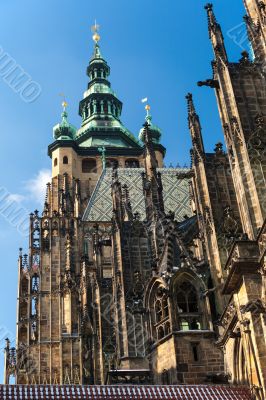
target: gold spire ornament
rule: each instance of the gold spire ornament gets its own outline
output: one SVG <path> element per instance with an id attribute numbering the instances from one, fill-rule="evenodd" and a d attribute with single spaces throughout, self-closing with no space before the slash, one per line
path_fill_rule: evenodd
<path id="1" fill-rule="evenodd" d="M 101 37 L 100 36 L 98 32 L 99 32 L 100 27 L 101 26 L 97 24 L 96 20 L 95 19 L 95 23 L 91 28 L 92 32 L 94 33 L 92 37 L 95 43 L 97 44 L 100 40 Z"/>
<path id="2" fill-rule="evenodd" d="M 63 110 L 65 111 L 68 105 L 68 103 L 64 100 L 62 103 Z"/>
<path id="3" fill-rule="evenodd" d="M 147 117 L 149 114 L 149 112 L 151 108 L 150 105 L 147 104 L 145 107 L 146 113 L 147 111 Z"/>
<path id="4" fill-rule="evenodd" d="M 65 98 L 65 94 L 64 93 L 60 93 L 59 96 L 61 96 L 63 98 L 63 102 L 61 103 L 63 108 L 63 111 L 66 111 L 66 109 L 68 105 L 68 104 Z"/>
<path id="5" fill-rule="evenodd" d="M 151 108 L 150 106 L 147 102 L 148 102 L 148 98 L 147 97 L 142 99 L 141 100 L 142 103 L 147 103 L 145 106 L 145 109 L 147 113 L 147 118 L 150 114 L 149 112 Z"/>

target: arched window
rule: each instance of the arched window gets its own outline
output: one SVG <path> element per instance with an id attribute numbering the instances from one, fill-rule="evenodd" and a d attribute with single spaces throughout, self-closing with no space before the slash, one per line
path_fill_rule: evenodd
<path id="1" fill-rule="evenodd" d="M 165 335 L 164 336 L 164 331 L 163 326 L 159 326 L 158 331 L 158 340 L 162 339 Z"/>
<path id="2" fill-rule="evenodd" d="M 82 160 L 82 172 L 85 173 L 97 173 L 97 168 L 96 161 L 95 159 L 91 159 L 87 158 Z"/>
<path id="3" fill-rule="evenodd" d="M 104 102 L 103 108 L 104 114 L 108 114 L 108 106 L 107 102 Z"/>
<path id="4" fill-rule="evenodd" d="M 162 307 L 161 300 L 157 300 L 155 304 L 155 311 L 156 321 L 157 323 L 161 321 L 163 318 L 163 312 Z"/>
<path id="5" fill-rule="evenodd" d="M 168 321 L 165 325 L 165 335 L 168 335 L 170 332 L 170 324 Z"/>
<path id="6" fill-rule="evenodd" d="M 139 161 L 136 159 L 127 159 L 125 162 L 125 167 L 128 168 L 139 168 Z"/>
<path id="7" fill-rule="evenodd" d="M 199 311 L 199 307 L 197 290 L 189 281 L 183 281 L 177 285 L 176 290 L 176 304 L 179 324 L 180 330 L 186 331 L 187 330 L 197 330 L 201 329 L 201 315 Z"/>
<path id="8" fill-rule="evenodd" d="M 58 163 L 58 161 L 56 157 L 54 160 L 54 167 L 56 167 Z"/>
<path id="9" fill-rule="evenodd" d="M 101 106 L 100 102 L 97 102 L 96 105 L 96 111 L 98 114 L 101 113 Z"/>
<path id="10" fill-rule="evenodd" d="M 63 158 L 63 164 L 68 164 L 68 158 L 69 157 L 65 156 Z"/>
<path id="11" fill-rule="evenodd" d="M 178 312 L 183 313 L 189 313 L 198 312 L 198 304 L 197 293 L 195 287 L 190 283 L 185 281 L 178 286 L 177 291 L 177 300 Z"/>
<path id="12" fill-rule="evenodd" d="M 168 300 L 165 294 L 162 299 L 162 303 L 163 313 L 165 317 L 168 317 L 169 313 L 168 304 Z"/>
<path id="13" fill-rule="evenodd" d="M 168 304 L 168 295 L 162 286 L 160 286 L 155 293 L 153 303 L 154 315 L 153 317 L 154 335 L 157 341 L 163 338 L 170 333 L 169 311 Z"/>

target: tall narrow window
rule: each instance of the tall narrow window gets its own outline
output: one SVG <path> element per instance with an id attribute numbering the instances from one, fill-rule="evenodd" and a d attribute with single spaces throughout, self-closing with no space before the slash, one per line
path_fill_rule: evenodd
<path id="1" fill-rule="evenodd" d="M 199 311 L 198 296 L 196 288 L 188 281 L 183 281 L 177 286 L 176 291 L 176 304 L 179 323 L 180 329 L 184 331 L 185 330 L 197 330 L 201 329 L 201 315 Z"/>
<path id="2" fill-rule="evenodd" d="M 58 163 L 58 161 L 56 157 L 54 160 L 54 167 L 56 167 Z"/>
<path id="3" fill-rule="evenodd" d="M 155 304 L 155 308 L 156 320 L 157 323 L 161 321 L 163 317 L 163 313 L 161 301 L 159 300 L 157 300 Z"/>
<path id="4" fill-rule="evenodd" d="M 69 157 L 65 156 L 63 158 L 63 164 L 68 164 L 68 158 Z"/>
<path id="5" fill-rule="evenodd" d="M 108 107 L 107 102 L 104 102 L 103 109 L 104 110 L 104 114 L 108 114 Z"/>
<path id="6" fill-rule="evenodd" d="M 189 313 L 198 312 L 198 306 L 197 293 L 195 288 L 191 283 L 187 282 L 183 282 L 182 284 L 178 286 L 177 293 L 177 299 L 178 311 L 182 313 Z"/>
<path id="7" fill-rule="evenodd" d="M 154 331 L 157 341 L 163 338 L 170 333 L 169 313 L 168 302 L 168 296 L 165 292 L 163 287 L 159 287 L 156 292 L 154 298 L 153 303 L 154 315 L 153 317 Z"/>
<path id="8" fill-rule="evenodd" d="M 192 348 L 193 360 L 196 362 L 200 361 L 199 360 L 199 353 L 198 349 L 199 347 L 199 343 L 191 343 Z"/>

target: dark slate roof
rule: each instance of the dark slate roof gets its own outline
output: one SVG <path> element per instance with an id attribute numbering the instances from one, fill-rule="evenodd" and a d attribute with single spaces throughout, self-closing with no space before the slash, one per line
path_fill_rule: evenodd
<path id="1" fill-rule="evenodd" d="M 240 387 L 196 385 L 156 386 L 121 385 L 113 386 L 90 386 L 68 385 L 0 385 L 0 400 L 80 400 L 86 399 L 97 400 L 121 400 L 134 399 L 139 400 L 143 399 L 164 400 L 196 400 L 252 400 L 251 394 L 248 388 Z"/>
<path id="2" fill-rule="evenodd" d="M 165 212 L 174 211 L 177 221 L 182 221 L 185 215 L 191 216 L 189 183 L 191 176 L 191 171 L 188 169 L 174 168 L 158 168 L 157 171 L 161 173 L 163 189 L 163 194 L 165 205 Z M 93 192 L 82 220 L 94 222 L 99 221 L 106 222 L 111 221 L 112 215 L 112 200 L 111 195 L 112 169 L 107 168 L 100 177 Z M 146 219 L 142 179 L 143 168 L 118 168 L 118 178 L 122 185 L 127 184 L 129 192 L 133 213 L 138 212 L 142 220 Z"/>

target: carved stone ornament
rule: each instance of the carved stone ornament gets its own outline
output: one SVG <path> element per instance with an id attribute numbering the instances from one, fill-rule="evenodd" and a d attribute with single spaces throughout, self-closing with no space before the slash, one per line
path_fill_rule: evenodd
<path id="1" fill-rule="evenodd" d="M 231 123 L 232 136 L 235 140 L 235 143 L 237 143 L 241 145 L 243 145 L 243 139 L 239 124 L 237 118 L 234 116 L 233 116 L 230 121 Z"/>
<path id="2" fill-rule="evenodd" d="M 253 314 L 265 314 L 266 312 L 266 304 L 263 300 L 259 299 L 255 299 L 257 300 L 250 301 L 244 305 L 240 306 L 240 310 L 242 314 L 250 312 Z"/>

